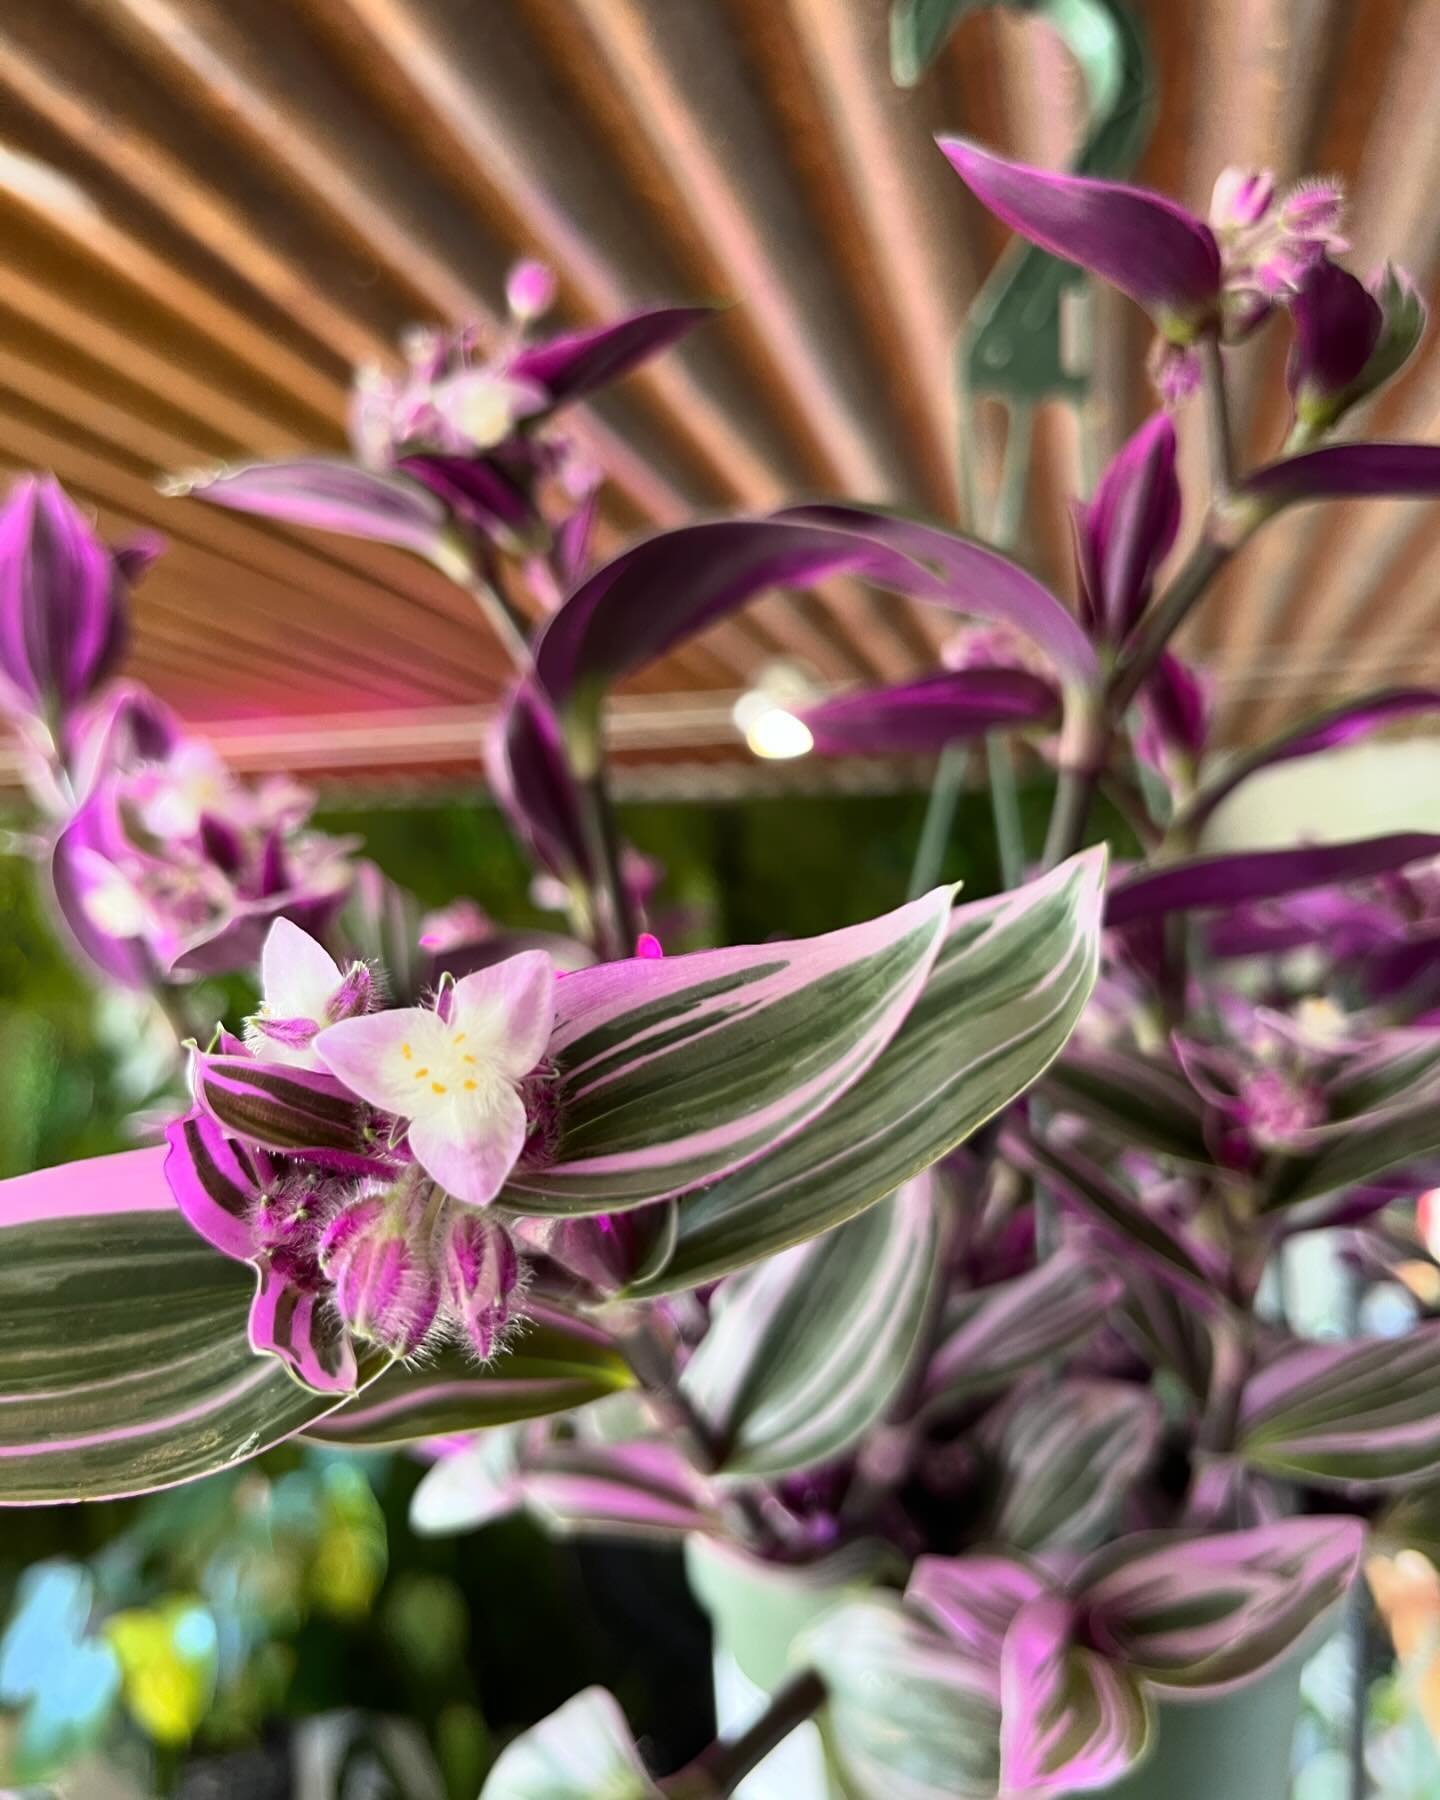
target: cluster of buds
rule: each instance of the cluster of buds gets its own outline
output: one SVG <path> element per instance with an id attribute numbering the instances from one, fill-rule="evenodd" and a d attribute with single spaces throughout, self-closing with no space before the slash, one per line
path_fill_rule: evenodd
<path id="1" fill-rule="evenodd" d="M 1301 290 L 1311 269 L 1320 261 L 1349 248 L 1339 232 L 1344 210 L 1344 193 L 1338 181 L 1307 179 L 1280 195 L 1271 172 L 1231 168 L 1222 171 L 1213 188 L 1209 220 L 1220 247 L 1223 271 L 1225 336 L 1235 342 L 1259 326 L 1276 302 L 1287 300 Z"/>

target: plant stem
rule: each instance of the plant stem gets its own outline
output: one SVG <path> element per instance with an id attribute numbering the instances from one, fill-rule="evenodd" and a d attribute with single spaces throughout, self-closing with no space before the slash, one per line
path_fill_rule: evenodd
<path id="1" fill-rule="evenodd" d="M 986 741 L 987 772 L 1003 888 L 1014 889 L 1023 880 L 1026 860 L 1023 826 L 1019 804 L 1013 758 L 1008 738 L 999 731 L 988 734 Z"/>
<path id="2" fill-rule="evenodd" d="M 1118 720 L 1128 708 L 1173 636 L 1238 545 L 1223 542 L 1207 527 L 1161 598 L 1147 616 L 1132 641 L 1133 647 L 1123 658 L 1110 685 L 1107 703 L 1110 717 Z"/>
<path id="3" fill-rule="evenodd" d="M 722 1447 L 705 1419 L 698 1413 L 676 1379 L 674 1361 L 648 1313 L 644 1322 L 618 1339 L 620 1349 L 635 1377 L 678 1442 L 687 1459 L 698 1471 L 708 1474 L 716 1470 L 722 1458 Z"/>
<path id="4" fill-rule="evenodd" d="M 1234 447 L 1223 356 L 1218 336 L 1211 335 L 1201 339 L 1198 349 L 1202 367 L 1202 384 L 1206 403 L 1212 488 L 1211 503 L 1223 502 L 1229 495 L 1235 483 Z"/>
<path id="5" fill-rule="evenodd" d="M 698 1800 L 730 1795 L 738 1785 L 783 1739 L 815 1713 L 825 1700 L 826 1690 L 820 1677 L 812 1670 L 802 1670 L 774 1692 L 764 1713 L 734 1740 L 718 1740 L 671 1783 L 664 1784 L 663 1790 L 679 1799 Z"/>
<path id="6" fill-rule="evenodd" d="M 969 746 L 952 740 L 942 751 L 937 763 L 912 867 L 907 894 L 908 899 L 918 898 L 937 884 L 969 758 Z"/>
<path id="7" fill-rule="evenodd" d="M 1068 767 L 1061 770 L 1049 823 L 1042 861 L 1043 869 L 1049 871 L 1082 846 L 1091 803 L 1099 780 L 1097 769 Z"/>
<path id="8" fill-rule="evenodd" d="M 446 576 L 472 595 L 519 673 L 527 671 L 531 663 L 528 621 L 493 579 L 474 543 L 455 532 L 446 534 L 433 560 Z"/>
<path id="9" fill-rule="evenodd" d="M 582 811 L 582 824 L 594 872 L 600 907 L 596 925 L 602 953 L 613 959 L 629 956 L 634 948 L 637 926 L 622 877 L 618 836 L 602 762 L 592 774 L 576 778 Z"/>

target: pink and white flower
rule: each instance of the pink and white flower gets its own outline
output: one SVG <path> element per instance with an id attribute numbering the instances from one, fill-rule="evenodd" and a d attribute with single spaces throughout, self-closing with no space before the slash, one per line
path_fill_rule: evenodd
<path id="1" fill-rule="evenodd" d="M 407 1124 L 409 1149 L 421 1167 L 455 1199 L 479 1207 L 495 1198 L 525 1146 L 530 1124 L 519 1084 L 544 1058 L 554 1021 L 554 966 L 544 952 L 528 951 L 470 975 L 440 993 L 434 1008 L 403 1008 L 345 1020 L 324 1029 L 313 1041 L 322 1064 L 359 1097 Z"/>

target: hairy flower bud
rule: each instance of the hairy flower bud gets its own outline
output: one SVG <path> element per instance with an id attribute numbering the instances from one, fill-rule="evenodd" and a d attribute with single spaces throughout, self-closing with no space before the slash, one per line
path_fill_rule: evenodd
<path id="1" fill-rule="evenodd" d="M 525 259 L 515 264 L 509 272 L 506 282 L 506 300 L 512 316 L 523 324 L 542 316 L 554 302 L 557 284 L 554 272 L 548 265 L 535 259 Z"/>
<path id="2" fill-rule="evenodd" d="M 496 1349 L 511 1317 L 512 1301 L 521 1285 L 521 1265 L 513 1242 L 503 1226 L 481 1214 L 452 1207 L 444 1232 L 440 1256 L 444 1302 L 448 1323 L 459 1332 L 480 1360 L 488 1360 Z"/>
<path id="3" fill-rule="evenodd" d="M 344 1321 L 357 1336 L 375 1341 L 403 1357 L 419 1350 L 434 1325 L 441 1301 L 440 1279 L 433 1262 L 415 1181 L 407 1177 L 390 1190 L 362 1195 L 341 1210 L 328 1225 L 320 1242 L 320 1264 L 332 1283 L 335 1302 Z"/>

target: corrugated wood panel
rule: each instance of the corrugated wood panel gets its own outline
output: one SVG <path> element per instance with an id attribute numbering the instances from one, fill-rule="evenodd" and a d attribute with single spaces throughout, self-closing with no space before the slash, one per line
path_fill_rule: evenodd
<path id="1" fill-rule="evenodd" d="M 494 703 L 507 671 L 470 603 L 429 570 L 381 548 L 281 529 L 158 494 L 156 475 L 217 459 L 341 445 L 350 367 L 381 358 L 412 320 L 497 317 L 505 268 L 519 253 L 543 255 L 561 274 L 560 321 L 591 322 L 652 299 L 732 298 L 736 304 L 685 348 L 635 377 L 584 416 L 587 442 L 606 469 L 605 542 L 701 513 L 837 493 L 958 517 L 950 345 L 1005 236 L 960 189 L 929 141 L 938 127 L 963 129 L 1037 161 L 1061 162 L 1083 119 L 1079 74 L 1044 25 L 992 11 L 967 20 L 929 80 L 913 94 L 889 84 L 885 0 L 16 0 L 0 14 L 0 469 L 51 466 L 114 533 L 160 528 L 174 547 L 139 594 L 135 670 L 193 717 L 288 731 L 329 718 L 415 719 L 414 765 L 453 763 L 456 708 Z M 1199 207 L 1225 162 L 1335 171 L 1351 183 L 1357 265 L 1396 255 L 1432 293 L 1440 283 L 1440 0 L 1143 0 L 1158 69 L 1162 119 L 1140 175 Z M 1249 738 L 1363 680 L 1440 678 L 1440 518 L 1418 506 L 1391 504 L 1296 516 L 1255 544 L 1190 631 L 1190 646 L 1217 670 L 1229 733 Z M 932 615 L 843 587 L 770 599 L 647 674 L 634 699 L 671 718 L 635 754 L 713 753 L 715 708 L 777 654 L 804 658 L 825 681 L 892 678 L 929 665 L 944 625 Z M 1125 302 L 1103 295 L 1095 308 L 1097 379 L 1088 456 L 1068 413 L 1046 408 L 1037 424 L 1022 554 L 1068 593 L 1065 499 L 1151 404 L 1142 371 L 1148 328 Z M 1248 458 L 1260 459 L 1284 431 L 1283 329 L 1244 353 L 1235 401 Z M 1440 436 L 1440 354 L 1432 344 L 1364 426 L 1396 435 Z M 985 407 L 964 453 L 991 492 L 1002 434 Z M 1198 419 L 1183 419 L 1183 472 L 1193 493 L 1203 477 Z"/>

